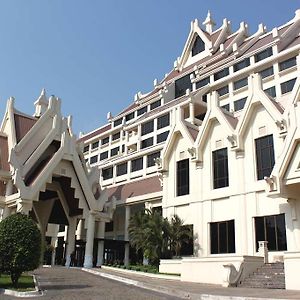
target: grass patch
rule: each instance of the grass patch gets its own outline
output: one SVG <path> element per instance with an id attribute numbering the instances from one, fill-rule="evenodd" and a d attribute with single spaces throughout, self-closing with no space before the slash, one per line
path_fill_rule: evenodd
<path id="1" fill-rule="evenodd" d="M 13 287 L 10 276 L 9 275 L 1 274 L 0 277 L 0 289 L 7 289 L 19 291 L 30 291 L 35 290 L 35 286 L 32 275 L 24 274 L 20 277 L 18 282 L 18 286 L 17 288 Z"/>

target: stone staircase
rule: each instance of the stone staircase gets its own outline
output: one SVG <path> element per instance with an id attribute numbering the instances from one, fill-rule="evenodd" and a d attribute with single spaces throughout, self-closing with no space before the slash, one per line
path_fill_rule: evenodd
<path id="1" fill-rule="evenodd" d="M 268 263 L 257 269 L 257 271 L 252 274 L 248 277 L 243 280 L 238 286 L 239 287 L 252 288 L 256 288 L 279 289 L 285 289 L 285 283 L 284 264 L 279 262 L 277 263 Z"/>

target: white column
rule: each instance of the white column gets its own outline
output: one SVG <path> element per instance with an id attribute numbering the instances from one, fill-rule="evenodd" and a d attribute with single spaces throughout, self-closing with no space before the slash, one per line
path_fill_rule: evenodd
<path id="1" fill-rule="evenodd" d="M 93 245 L 94 241 L 95 221 L 95 215 L 91 212 L 90 212 L 88 220 L 87 233 L 85 250 L 84 267 L 87 268 L 92 268 L 93 266 Z"/>
<path id="2" fill-rule="evenodd" d="M 98 240 L 98 246 L 97 257 L 97 261 L 96 266 L 99 267 L 103 264 L 104 246 L 104 240 L 105 226 L 105 222 L 102 221 L 98 223 L 98 233 L 97 237 L 101 239 L 102 240 Z"/>
<path id="3" fill-rule="evenodd" d="M 189 105 L 189 118 L 191 123 L 194 124 L 195 116 L 194 107 L 194 103 L 190 102 Z"/>
<path id="4" fill-rule="evenodd" d="M 124 261 L 124 265 L 129 265 L 129 236 L 128 229 L 130 217 L 130 206 L 125 206 L 125 233 L 124 237 L 125 243 L 125 250 Z"/>
<path id="5" fill-rule="evenodd" d="M 7 206 L 6 206 L 3 208 L 2 219 L 3 220 L 9 216 L 11 212 L 11 209 Z"/>
<path id="6" fill-rule="evenodd" d="M 66 267 L 70 267 L 71 265 L 71 254 L 73 253 L 74 258 L 75 256 L 73 252 L 75 251 L 75 235 L 77 222 L 77 218 L 75 217 L 71 218 L 70 218 L 68 227 L 67 232 L 67 243 L 66 248 L 67 246 L 66 253 L 66 261 L 65 265 Z"/>
<path id="7" fill-rule="evenodd" d="M 6 184 L 6 188 L 5 195 L 6 196 L 12 195 L 13 191 L 13 184 L 12 180 L 8 180 Z M 3 220 L 10 215 L 11 211 L 11 210 L 8 206 L 4 206 L 2 214 L 2 220 Z"/>
<path id="8" fill-rule="evenodd" d="M 25 215 L 29 215 L 29 213 L 32 209 L 32 202 L 31 200 L 27 200 L 19 199 L 17 203 L 17 212 L 19 212 Z"/>

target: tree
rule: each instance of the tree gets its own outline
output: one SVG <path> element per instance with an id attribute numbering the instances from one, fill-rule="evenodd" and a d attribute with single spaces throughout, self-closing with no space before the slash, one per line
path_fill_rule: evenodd
<path id="1" fill-rule="evenodd" d="M 17 213 L 8 217 L 0 222 L 0 271 L 6 273 L 10 274 L 13 286 L 17 286 L 19 278 L 24 271 L 28 271 L 36 269 L 39 266 L 41 254 L 41 234 L 35 222 L 29 217 L 25 215 Z"/>

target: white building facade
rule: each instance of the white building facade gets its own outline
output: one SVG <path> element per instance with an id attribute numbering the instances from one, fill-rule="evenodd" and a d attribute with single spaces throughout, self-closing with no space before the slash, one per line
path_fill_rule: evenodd
<path id="1" fill-rule="evenodd" d="M 197 20 L 191 22 L 191 29 L 181 56 L 174 63 L 174 68 L 159 82 L 155 79 L 153 91 L 147 94 L 138 93 L 130 106 L 114 117 L 108 114 L 108 124 L 80 137 L 79 141 L 84 143 L 84 157 L 93 166 L 98 166 L 101 170 L 100 184 L 107 192 L 109 197 L 115 196 L 117 205 L 112 222 L 106 227 L 104 240 L 105 250 L 104 259 L 119 259 L 128 264 L 130 257 L 127 226 L 132 213 L 144 208 L 161 209 L 163 217 L 169 217 L 176 214 L 193 228 L 194 238 L 191 256 L 176 261 L 161 261 L 161 270 L 173 273 L 180 272 L 182 280 L 230 285 L 237 276 L 245 276 L 263 263 L 259 241 L 267 241 L 268 253 L 264 260 L 284 262 L 287 289 L 299 289 L 295 278 L 300 265 L 300 172 L 299 131 L 300 113 L 299 109 L 300 93 L 300 10 L 297 10 L 294 18 L 285 24 L 269 31 L 261 24 L 253 35 L 249 35 L 247 23 L 242 22 L 236 32 L 231 31 L 230 21 L 224 19 L 221 27 L 214 31 L 214 23 L 209 13 L 201 28 Z"/>

